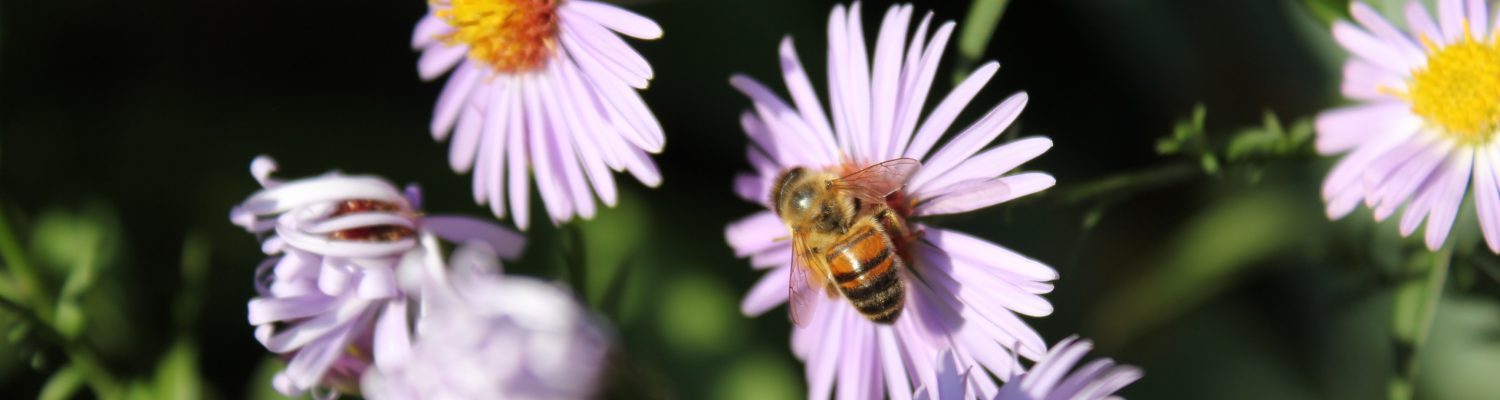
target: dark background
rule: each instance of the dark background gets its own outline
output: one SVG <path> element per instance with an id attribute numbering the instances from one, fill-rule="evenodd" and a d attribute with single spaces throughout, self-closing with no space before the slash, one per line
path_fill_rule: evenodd
<path id="1" fill-rule="evenodd" d="M 1014 91 L 1027 91 L 1032 98 L 1019 123 L 1021 135 L 1049 135 L 1056 147 L 1024 168 L 1055 174 L 1059 187 L 1033 199 L 937 221 L 1003 244 L 1060 269 L 1054 316 L 1029 319 L 1050 343 L 1076 332 L 1098 340 L 1101 354 L 1145 367 L 1147 377 L 1123 393 L 1137 398 L 1381 398 L 1398 364 L 1389 330 L 1400 261 L 1417 247 L 1394 236 L 1394 227 L 1369 224 L 1367 210 L 1335 223 L 1323 217 L 1317 187 L 1330 161 L 1302 154 L 1255 165 L 1229 165 L 1219 174 L 1190 173 L 1137 190 L 1074 201 L 1063 195 L 1106 177 L 1194 164 L 1194 160 L 1155 154 L 1154 143 L 1202 102 L 1211 142 L 1262 124 L 1263 112 L 1272 111 L 1288 126 L 1340 101 L 1337 75 L 1343 55 L 1330 40 L 1323 10 L 1343 11 L 1340 1 L 1256 0 L 1014 0 L 984 54 L 1004 67 L 960 121 L 964 125 Z M 274 155 L 287 178 L 337 169 L 423 185 L 427 212 L 490 215 L 470 202 L 470 178 L 447 169 L 447 143 L 434 143 L 426 128 L 440 83 L 419 82 L 409 44 L 412 26 L 426 11 L 423 2 L 101 1 L 5 0 L 0 3 L 0 202 L 37 264 L 64 264 L 79 253 L 97 253 L 101 277 L 83 299 L 87 337 L 121 378 L 145 382 L 189 380 L 212 398 L 269 397 L 268 376 L 277 367 L 253 338 L 244 314 L 255 266 L 263 258 L 255 239 L 227 221 L 229 207 L 258 189 L 247 168 L 257 154 Z M 737 116 L 749 103 L 727 85 L 728 75 L 740 71 L 781 88 L 775 48 L 781 35 L 793 35 L 817 87 L 824 88 L 825 27 L 832 1 L 624 1 L 665 28 L 662 40 L 631 43 L 655 66 L 656 78 L 644 96 L 668 132 L 667 150 L 656 158 L 666 182 L 655 190 L 623 177 L 621 205 L 563 229 L 548 225 L 536 199 L 527 254 L 510 272 L 567 280 L 564 254 L 583 254 L 588 265 L 585 297 L 616 325 L 623 350 L 609 392 L 613 397 L 780 398 L 803 395 L 802 367 L 787 348 L 789 328 L 780 308 L 755 319 L 739 314 L 739 300 L 759 276 L 722 241 L 724 225 L 756 210 L 729 190 L 733 173 L 747 168 Z M 1500 365 L 1500 315 L 1494 281 L 1467 265 L 1454 267 L 1417 384 L 1419 397 L 1466 398 L 1494 392 Z M 31 396 L 65 360 L 42 339 L 0 344 L 0 391 Z M 921 1 L 916 7 L 962 23 L 967 1 Z M 932 95 L 941 97 L 951 85 L 956 35 Z M 864 2 L 868 41 L 890 1 Z M 191 374 L 162 375 L 167 354 L 185 354 Z M 105 245 L 81 244 L 55 228 L 99 231 Z M 60 286 L 69 268 L 52 266 L 48 278 Z M 618 298 L 607 295 L 616 280 L 624 282 Z"/>

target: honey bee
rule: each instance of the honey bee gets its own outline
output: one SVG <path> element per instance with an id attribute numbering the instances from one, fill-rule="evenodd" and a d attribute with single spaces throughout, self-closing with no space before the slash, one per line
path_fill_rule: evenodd
<path id="1" fill-rule="evenodd" d="M 842 295 L 864 316 L 875 323 L 890 324 L 902 313 L 905 297 L 904 270 L 907 264 L 898 253 L 897 240 L 905 240 L 908 234 L 904 221 L 887 203 L 886 198 L 901 189 L 921 165 L 916 159 L 902 158 L 883 162 L 841 177 L 829 172 L 811 170 L 799 167 L 784 172 L 775 183 L 772 201 L 778 215 L 790 230 L 793 247 L 792 268 L 789 281 L 790 316 L 796 326 L 804 326 L 816 304 L 816 293 L 820 288 L 830 298 L 837 294 Z"/>

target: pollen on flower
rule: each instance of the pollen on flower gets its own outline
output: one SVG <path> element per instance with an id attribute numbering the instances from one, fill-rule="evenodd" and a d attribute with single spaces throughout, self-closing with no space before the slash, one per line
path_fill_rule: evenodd
<path id="1" fill-rule="evenodd" d="M 1430 52 L 1426 65 L 1414 71 L 1405 96 L 1411 103 L 1413 113 L 1454 138 L 1467 142 L 1484 142 L 1490 140 L 1500 125 L 1500 45 L 1494 36 L 1480 40 L 1467 33 L 1459 41 L 1443 46 L 1435 45 L 1424 36 L 1423 41 Z"/>
<path id="2" fill-rule="evenodd" d="M 414 236 L 415 232 L 411 229 L 403 226 L 391 225 L 378 225 L 346 229 L 333 232 L 328 236 L 332 239 L 337 240 L 364 241 L 375 241 L 386 242 L 399 240 Z M 368 212 L 400 212 L 400 206 L 391 203 L 375 200 L 349 200 L 340 203 L 329 216 L 334 217 L 350 214 Z"/>
<path id="3" fill-rule="evenodd" d="M 457 29 L 439 38 L 449 45 L 464 44 L 469 46 L 468 55 L 470 59 L 487 64 L 495 71 L 506 73 L 526 72 L 540 68 L 556 49 L 558 27 L 556 9 L 558 0 L 449 0 L 451 8 L 436 11 L 435 15 Z"/>

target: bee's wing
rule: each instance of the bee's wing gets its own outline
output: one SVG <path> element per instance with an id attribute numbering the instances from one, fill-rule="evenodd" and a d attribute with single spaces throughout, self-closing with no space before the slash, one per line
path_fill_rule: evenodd
<path id="1" fill-rule="evenodd" d="M 837 190 L 847 190 L 859 195 L 879 200 L 901 189 L 909 178 L 920 168 L 920 162 L 911 158 L 900 158 L 879 163 L 835 180 L 831 183 L 830 188 Z"/>
<path id="2" fill-rule="evenodd" d="M 816 310 L 819 294 L 824 278 L 820 273 L 821 269 L 815 267 L 816 258 L 806 247 L 800 235 L 794 234 L 793 239 L 793 252 L 789 282 L 789 314 L 792 321 L 797 327 L 805 327 Z"/>

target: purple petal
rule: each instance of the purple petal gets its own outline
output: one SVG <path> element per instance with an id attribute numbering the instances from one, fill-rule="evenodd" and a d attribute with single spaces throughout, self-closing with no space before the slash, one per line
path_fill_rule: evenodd
<path id="1" fill-rule="evenodd" d="M 856 162 L 868 162 L 885 161 L 873 159 L 879 156 L 872 153 L 870 131 L 871 113 L 870 102 L 870 62 L 865 42 L 862 22 L 861 3 L 856 2 L 851 5 L 847 15 L 848 21 L 846 28 L 848 32 L 846 36 L 847 54 L 842 75 L 847 83 L 844 102 L 853 128 L 851 138 L 854 142 L 854 151 L 851 155 Z"/>
<path id="2" fill-rule="evenodd" d="M 1408 104 L 1398 101 L 1381 101 L 1333 109 L 1322 112 L 1316 118 L 1315 124 L 1317 133 L 1316 146 L 1319 153 L 1327 155 L 1343 152 L 1372 140 L 1371 132 L 1408 131 L 1414 131 L 1422 125 L 1421 119 L 1411 114 Z"/>
<path id="3" fill-rule="evenodd" d="M 810 80 L 797 55 L 792 39 L 788 36 L 783 38 L 779 49 L 783 78 L 798 111 L 806 122 L 820 135 L 825 137 L 824 141 L 834 143 L 834 133 Z"/>
<path id="4" fill-rule="evenodd" d="M 787 229 L 780 219 L 773 213 L 769 211 L 762 211 L 731 223 L 726 229 L 726 240 L 735 251 L 736 257 L 744 257 L 750 254 L 760 252 L 777 245 L 776 238 L 789 235 Z"/>
<path id="5" fill-rule="evenodd" d="M 318 315 L 328 311 L 336 304 L 336 298 L 322 295 L 303 295 L 305 296 L 282 297 L 261 297 L 250 300 L 248 304 L 248 320 L 251 325 L 259 325 L 268 324 L 278 321 L 290 320 Z"/>
<path id="6" fill-rule="evenodd" d="M 436 140 L 444 140 L 452 129 L 463 107 L 468 101 L 470 95 L 478 85 L 478 79 L 482 73 L 475 67 L 470 64 L 466 63 L 459 66 L 455 72 L 449 79 L 437 100 L 430 125 L 430 132 Z"/>
<path id="7" fill-rule="evenodd" d="M 437 78 L 463 60 L 468 51 L 468 47 L 463 45 L 443 46 L 431 47 L 423 51 L 420 56 L 418 62 L 419 77 L 426 82 Z"/>
<path id="8" fill-rule="evenodd" d="M 928 227 L 925 238 L 936 247 L 944 250 L 956 257 L 963 257 L 981 264 L 996 266 L 1031 280 L 1042 281 L 1056 280 L 1058 276 L 1056 271 L 1044 264 L 1026 257 L 993 243 L 956 231 Z"/>
<path id="9" fill-rule="evenodd" d="M 332 364 L 344 351 L 352 332 L 353 325 L 345 325 L 321 339 L 302 348 L 288 363 L 283 373 L 291 380 L 293 386 L 304 390 L 316 386 Z"/>
<path id="10" fill-rule="evenodd" d="M 453 30 L 447 22 L 430 13 L 428 13 L 418 22 L 413 31 L 411 42 L 412 49 L 422 49 L 432 45 L 440 43 L 437 37 L 451 33 Z"/>
<path id="11" fill-rule="evenodd" d="M 612 174 L 594 136 L 603 128 L 594 109 L 589 108 L 590 104 L 578 100 L 588 98 L 589 94 L 574 74 L 578 72 L 572 63 L 566 59 L 558 61 L 562 66 L 559 70 L 559 89 L 557 94 L 561 107 L 561 111 L 569 122 L 572 135 L 571 140 L 577 153 L 576 158 L 582 164 L 593 189 L 608 207 L 617 203 L 617 191 Z"/>
<path id="12" fill-rule="evenodd" d="M 1355 187 L 1371 163 L 1414 136 L 1415 131 L 1405 132 L 1392 132 L 1376 133 L 1365 143 L 1339 161 L 1326 177 L 1322 189 L 1324 199 L 1330 198 L 1348 188 Z"/>
<path id="13" fill-rule="evenodd" d="M 960 113 L 972 99 L 994 75 L 999 70 L 999 63 L 989 62 L 978 68 L 939 103 L 920 126 L 917 131 L 912 142 L 906 150 L 905 155 L 912 158 L 925 159 L 929 150 L 948 129 Z"/>
<path id="14" fill-rule="evenodd" d="M 762 178 L 758 175 L 754 174 L 743 173 L 736 176 L 734 182 L 734 188 L 736 193 L 743 199 L 758 204 L 767 205 L 770 196 L 769 189 L 764 183 Z"/>
<path id="15" fill-rule="evenodd" d="M 663 34 L 662 30 L 655 22 L 650 19 L 607 3 L 584 0 L 573 0 L 562 3 L 562 7 L 586 16 L 592 20 L 614 31 L 640 39 L 651 40 L 660 38 Z"/>
<path id="16" fill-rule="evenodd" d="M 1415 36 L 1420 39 L 1424 37 L 1439 43 L 1444 43 L 1443 35 L 1426 9 L 1426 6 L 1419 0 L 1410 0 L 1405 7 L 1406 22 Z"/>
<path id="17" fill-rule="evenodd" d="M 1497 159 L 1496 145 L 1492 144 L 1476 149 L 1476 162 L 1474 176 L 1475 200 L 1480 224 L 1486 243 L 1493 253 L 1500 254 L 1500 184 L 1496 184 L 1500 174 L 1496 174 L 1496 170 L 1500 165 L 1496 165 Z"/>
<path id="18" fill-rule="evenodd" d="M 834 124 L 836 138 L 844 154 L 855 154 L 853 133 L 858 131 L 852 126 L 852 112 L 847 109 L 853 106 L 845 104 L 849 91 L 846 79 L 850 79 L 844 71 L 848 62 L 848 46 L 845 38 L 848 34 L 846 12 L 843 4 L 836 4 L 831 12 L 827 29 L 828 41 L 828 55 L 827 60 L 828 72 L 830 111 Z"/>
<path id="19" fill-rule="evenodd" d="M 910 26 L 911 6 L 896 5 L 889 7 L 881 23 L 877 37 L 871 84 L 871 124 L 869 134 L 872 160 L 881 160 L 894 158 L 895 152 L 889 148 L 893 146 L 894 116 L 900 85 L 899 75 L 902 69 L 902 51 L 906 41 L 906 33 Z"/>
<path id="20" fill-rule="evenodd" d="M 950 185 L 959 182 L 999 176 L 1044 153 L 1052 147 L 1053 143 L 1048 137 L 1030 137 L 1017 140 L 985 151 L 963 162 L 946 173 L 927 182 L 924 189 L 908 187 L 907 192 L 913 193 L 920 198 L 933 196 L 946 191 Z"/>
<path id="21" fill-rule="evenodd" d="M 1471 150 L 1458 152 L 1454 157 L 1450 158 L 1449 170 L 1442 187 L 1443 192 L 1439 193 L 1428 219 L 1425 235 L 1425 241 L 1429 249 L 1435 251 L 1441 247 L 1450 232 L 1464 197 L 1471 172 L 1474 154 Z"/>
<path id="22" fill-rule="evenodd" d="M 1407 91 L 1407 85 L 1405 79 L 1401 76 L 1382 69 L 1359 59 L 1350 59 L 1345 64 L 1341 92 L 1347 97 L 1358 100 L 1377 101 L 1383 101 L 1400 100 L 1390 92 L 1403 93 Z"/>
<path id="23" fill-rule="evenodd" d="M 1407 59 L 1389 45 L 1361 29 L 1344 21 L 1336 21 L 1333 26 L 1333 36 L 1345 49 L 1371 63 L 1393 73 L 1403 73 L 1415 60 Z"/>
<path id="24" fill-rule="evenodd" d="M 524 118 L 524 103 L 520 99 L 522 89 L 516 84 L 517 88 L 511 91 L 512 100 L 509 115 L 506 119 L 510 122 L 507 137 L 508 143 L 506 144 L 509 176 L 505 181 L 509 186 L 507 190 L 510 202 L 511 215 L 517 227 L 524 231 L 528 225 L 530 213 L 529 206 L 529 158 L 527 152 Z M 500 182 L 497 182 L 495 188 L 499 187 Z"/>
<path id="25" fill-rule="evenodd" d="M 609 66 L 614 74 L 629 76 L 642 81 L 648 81 L 653 78 L 654 73 L 648 61 L 616 35 L 597 23 L 586 18 L 581 19 L 564 7 L 560 12 L 563 42 L 566 49 L 572 54 L 585 53 L 597 59 L 604 65 Z"/>
<path id="26" fill-rule="evenodd" d="M 826 399 L 832 391 L 836 369 L 838 362 L 843 355 L 841 351 L 844 346 L 844 339 L 849 333 L 844 329 L 843 321 L 847 319 L 845 314 L 851 312 L 848 307 L 825 307 L 821 307 L 822 313 L 815 315 L 816 318 L 825 319 L 828 323 L 825 329 L 821 331 L 820 344 L 810 350 L 814 352 L 807 361 L 808 399 Z"/>
<path id="27" fill-rule="evenodd" d="M 1440 141 L 1405 163 L 1379 186 L 1367 185 L 1375 190 L 1367 190 L 1367 204 L 1378 204 L 1375 214 L 1376 220 L 1383 220 L 1394 212 L 1397 207 L 1408 198 L 1430 177 L 1440 164 L 1452 154 L 1453 143 L 1445 141 Z"/>
<path id="28" fill-rule="evenodd" d="M 381 314 L 375 325 L 373 336 L 372 355 L 377 368 L 388 370 L 402 367 L 409 358 L 412 345 L 408 329 L 407 304 L 405 300 L 391 302 Z"/>
<path id="29" fill-rule="evenodd" d="M 762 277 L 752 288 L 746 296 L 741 305 L 741 310 L 744 315 L 751 317 L 756 317 L 786 302 L 788 298 L 788 285 L 791 268 L 789 265 L 785 267 L 773 269 Z"/>
<path id="30" fill-rule="evenodd" d="M 1488 12 L 1485 0 L 1468 0 L 1466 5 L 1469 23 L 1469 27 L 1472 32 L 1477 32 L 1482 36 L 1485 32 L 1489 32 L 1487 17 Z"/>
<path id="31" fill-rule="evenodd" d="M 897 135 L 898 141 L 897 151 L 906 154 L 912 154 L 909 149 L 913 138 L 913 132 L 916 127 L 922 110 L 926 102 L 941 59 L 950 37 L 956 25 L 950 21 L 942 24 L 929 42 L 920 58 L 920 64 L 916 77 L 907 85 L 908 90 L 903 93 L 906 105 L 898 107 L 900 125 Z M 931 17 L 930 12 L 924 21 Z"/>
<path id="32" fill-rule="evenodd" d="M 983 178 L 955 183 L 935 197 L 925 200 L 918 204 L 915 215 L 924 216 L 963 213 L 988 207 L 1030 194 L 1050 187 L 1055 184 L 1055 179 L 1044 173 L 1025 173 L 998 179 Z"/>
<path id="33" fill-rule="evenodd" d="M 481 242 L 489 246 L 490 250 L 502 259 L 513 260 L 519 257 L 525 244 L 525 238 L 520 234 L 486 220 L 462 216 L 437 214 L 424 217 L 423 222 L 424 229 L 447 241 L 461 244 L 476 241 Z"/>
<path id="34" fill-rule="evenodd" d="M 553 169 L 556 165 L 552 159 L 549 137 L 555 129 L 547 125 L 547 121 L 542 115 L 540 93 L 543 89 L 537 80 L 538 76 L 527 76 L 522 80 L 522 84 L 526 115 L 526 129 L 529 136 L 529 154 L 533 157 L 532 166 L 538 190 L 551 220 L 555 224 L 568 220 L 573 213 L 573 208 L 563 183 L 561 172 Z"/>
<path id="35" fill-rule="evenodd" d="M 912 179 L 911 185 L 919 189 L 927 182 L 946 173 L 973 155 L 996 138 L 1018 117 L 1028 101 L 1028 96 L 1024 91 L 1011 96 L 989 112 L 986 116 L 951 140 L 924 162 L 922 168 Z"/>
<path id="36" fill-rule="evenodd" d="M 1382 41 L 1391 47 L 1410 63 L 1409 67 L 1418 67 L 1426 56 L 1422 49 L 1406 34 L 1395 27 L 1369 5 L 1361 2 L 1351 2 L 1350 7 L 1352 17 Z"/>
<path id="37" fill-rule="evenodd" d="M 1463 6 L 1461 0 L 1438 0 L 1437 6 L 1439 17 L 1439 22 L 1442 30 L 1445 43 L 1452 43 L 1456 41 L 1465 34 L 1464 29 L 1464 24 L 1465 18 Z"/>
<path id="38" fill-rule="evenodd" d="M 910 385 L 902 359 L 901 350 L 894 337 L 896 331 L 890 327 L 882 327 L 876 329 L 878 351 L 887 388 L 886 392 L 890 395 L 890 400 L 910 400 L 913 390 Z"/>
<path id="39" fill-rule="evenodd" d="M 539 83 L 543 89 L 540 95 L 543 101 L 545 116 L 553 130 L 549 138 L 552 160 L 558 170 L 562 171 L 573 205 L 577 208 L 577 212 L 583 219 L 591 219 L 596 213 L 595 201 L 577 156 L 577 148 L 573 142 L 574 133 L 582 129 L 577 118 L 564 112 L 561 102 L 557 98 L 563 91 L 561 84 L 561 73 L 557 68 L 564 63 L 554 62 Z"/>

